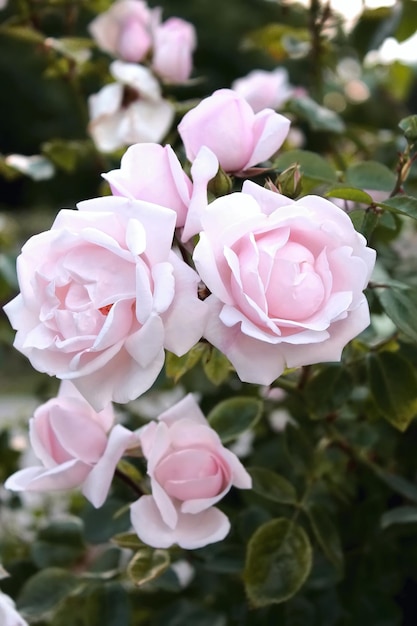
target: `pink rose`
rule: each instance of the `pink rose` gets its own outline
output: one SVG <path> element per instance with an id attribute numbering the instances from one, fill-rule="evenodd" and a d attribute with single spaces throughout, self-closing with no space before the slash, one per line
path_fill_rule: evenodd
<path id="1" fill-rule="evenodd" d="M 220 89 L 201 101 L 197 106 L 186 114 L 179 125 L 178 130 L 185 147 L 187 158 L 192 162 L 202 146 L 206 146 L 216 155 L 222 168 L 227 172 L 239 172 L 247 169 L 271 157 L 280 147 L 288 134 L 290 122 L 287 118 L 269 109 L 265 109 L 259 113 L 255 114 L 249 104 L 240 96 L 232 90 Z"/>
<path id="2" fill-rule="evenodd" d="M 194 549 L 224 539 L 231 525 L 226 515 L 213 506 L 229 491 L 232 485 L 238 488 L 247 489 L 251 488 L 251 478 L 235 455 L 223 446 L 216 432 L 210 427 L 191 394 L 159 416 L 159 422 L 151 422 L 137 432 L 141 443 L 143 453 L 148 463 L 148 473 L 151 483 L 152 495 L 142 497 L 131 506 L 131 519 L 135 530 L 141 540 L 153 547 L 165 548 L 175 544 L 187 549 Z"/>
<path id="3" fill-rule="evenodd" d="M 89 31 L 101 49 L 128 62 L 138 62 L 144 59 L 152 44 L 152 32 L 159 20 L 160 10 L 155 8 L 152 12 L 142 0 L 119 0 L 110 6 L 107 11 L 97 16 L 89 25 Z"/>
<path id="4" fill-rule="evenodd" d="M 29 626 L 27 622 L 21 616 L 15 607 L 15 603 L 11 597 L 4 593 L 0 589 L 0 622 L 1 626 Z"/>
<path id="5" fill-rule="evenodd" d="M 288 80 L 288 73 L 285 68 L 277 68 L 272 71 L 258 70 L 254 70 L 244 77 L 235 80 L 232 84 L 232 89 L 246 100 L 250 105 L 255 113 L 267 108 L 276 109 L 282 107 L 285 102 L 293 95 L 294 89 L 290 84 Z"/>
<path id="6" fill-rule="evenodd" d="M 175 212 L 154 204 L 119 197 L 109 196 L 79 203 L 79 211 L 61 210 L 50 231 L 32 237 L 24 246 L 17 262 L 18 275 L 21 293 L 4 308 L 16 330 L 15 347 L 28 357 L 34 368 L 62 379 L 71 379 L 78 389 L 96 410 L 100 410 L 112 400 L 123 403 L 135 398 L 151 386 L 164 365 L 164 348 L 178 355 L 185 354 L 201 337 L 205 322 L 206 306 L 197 296 L 198 275 L 171 250 L 176 218 Z"/>
<path id="7" fill-rule="evenodd" d="M 209 307 L 209 319 L 204 336 L 230 359 L 242 381 L 270 385 L 286 368 L 340 359 L 343 346 L 369 325 L 369 309 L 363 291 L 369 280 L 375 261 L 375 251 L 367 247 L 364 237 L 356 232 L 349 217 L 331 202 L 316 196 L 307 196 L 295 201 L 246 181 L 241 192 L 222 197 L 211 203 L 201 217 L 203 229 L 194 253 L 194 260 L 199 274 L 212 293 L 205 301 Z"/>
<path id="8" fill-rule="evenodd" d="M 180 83 L 185 81 L 190 77 L 192 70 L 192 55 L 196 45 L 196 35 L 194 26 L 188 22 L 179 18 L 173 17 L 164 22 L 155 29 L 154 38 L 152 64 L 153 70 L 164 79 L 174 83 Z"/>
<path id="9" fill-rule="evenodd" d="M 185 222 L 187 211 L 191 196 L 192 184 L 189 178 L 183 171 L 180 163 L 172 148 L 168 145 L 163 147 L 158 144 L 144 143 L 131 146 L 122 157 L 120 169 L 116 169 L 102 175 L 109 183 L 113 194 L 147 201 L 173 209 L 177 215 L 177 227 L 182 227 Z"/>
<path id="10" fill-rule="evenodd" d="M 61 384 L 59 395 L 39 407 L 35 412 L 29 423 L 31 445 L 36 455 L 43 465 L 25 468 L 10 476 L 5 484 L 6 488 L 16 491 L 45 491 L 74 488 L 82 486 L 82 491 L 95 507 L 100 507 L 104 503 L 118 462 L 127 448 L 137 445 L 137 438 L 132 432 L 120 425 L 113 426 L 114 416 L 112 406 L 108 405 L 103 411 L 97 413 L 92 408 L 67 380 Z"/>

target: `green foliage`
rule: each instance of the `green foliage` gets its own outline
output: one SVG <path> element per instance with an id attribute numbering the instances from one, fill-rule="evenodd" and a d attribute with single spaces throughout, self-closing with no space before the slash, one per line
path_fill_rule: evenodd
<path id="1" fill-rule="evenodd" d="M 248 397 L 235 397 L 223 401 L 214 407 L 207 417 L 210 425 L 219 435 L 223 443 L 231 441 L 237 438 L 243 432 L 254 427 L 261 417 L 263 407 L 262 402 L 256 399 Z"/>
<path id="2" fill-rule="evenodd" d="M 170 559 L 169 554 L 166 550 L 154 549 L 145 546 L 138 550 L 128 565 L 127 572 L 128 576 L 135 585 L 140 586 L 157 578 L 166 571 L 170 564 Z"/>

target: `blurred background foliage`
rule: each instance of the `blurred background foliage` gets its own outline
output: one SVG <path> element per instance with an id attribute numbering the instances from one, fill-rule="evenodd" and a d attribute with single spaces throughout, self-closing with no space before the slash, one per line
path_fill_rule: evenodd
<path id="1" fill-rule="evenodd" d="M 304 188 L 353 201 L 358 189 L 402 193 L 411 198 L 408 205 L 384 204 L 380 213 L 359 209 L 351 216 L 378 251 L 380 262 L 375 281 L 393 287 L 368 290 L 375 321 L 368 331 L 346 348 L 342 365 L 323 365 L 289 373 L 263 401 L 263 418 L 253 426 L 254 442 L 246 452 L 247 465 L 254 468 L 255 491 L 227 496 L 224 507 L 234 522 L 232 534 L 225 542 L 186 554 L 173 550 L 169 556 L 144 550 L 129 534 L 128 502 L 132 499 L 125 485 L 116 483 L 106 505 L 96 512 L 79 494 L 30 498 L 1 492 L 0 558 L 11 576 L 0 581 L 2 590 L 14 597 L 29 623 L 58 626 L 180 626 L 268 626 L 277 623 L 287 626 L 411 626 L 417 624 L 417 421 L 417 316 L 415 232 L 417 173 L 413 163 L 417 106 L 416 58 L 411 62 L 382 60 L 374 54 L 389 36 L 402 43 L 417 30 L 417 0 L 398 0 L 394 6 L 363 10 L 355 25 L 346 31 L 341 16 L 316 0 L 306 7 L 291 1 L 243 0 L 157 0 L 149 5 L 163 7 L 164 17 L 179 16 L 192 22 L 197 29 L 194 80 L 182 87 L 165 87 L 166 94 L 178 101 L 178 119 L 189 104 L 257 68 L 286 67 L 293 85 L 304 88 L 309 98 L 293 98 L 284 109 L 302 136 L 302 152 L 282 151 L 274 163 L 278 175 L 298 162 Z M 121 154 L 99 154 L 88 134 L 87 98 L 109 80 L 109 58 L 92 45 L 86 28 L 96 14 L 111 5 L 107 0 L 11 0 L 0 14 L 0 298 L 3 305 L 16 291 L 14 263 L 21 245 L 31 234 L 48 228 L 59 209 L 106 191 L 99 174 L 119 165 Z M 37 373 L 11 348 L 13 333 L 3 315 L 0 321 L 0 481 L 16 470 L 26 452 L 27 420 L 37 404 L 55 394 L 57 382 Z M 240 382 L 218 355 L 202 353 L 191 364 L 171 358 L 154 391 L 122 412 L 127 425 L 136 429 L 174 390 L 199 392 L 206 414 L 231 395 L 257 396 L 263 391 Z M 294 577 L 297 594 L 280 603 L 254 608 L 253 573 L 258 567 L 254 530 L 278 518 L 295 519 L 313 547 L 311 572 L 305 564 L 304 534 L 292 537 L 289 564 L 282 569 L 284 582 Z M 27 176 L 7 164 L 7 155 L 43 155 Z M 195 573 L 187 584 L 167 559 Z M 133 548 L 142 557 L 129 566 L 128 583 L 124 573 Z M 247 562 L 246 545 L 250 539 L 255 553 L 254 563 Z M 134 461 L 128 469 L 136 479 L 144 469 Z M 53 167 L 53 175 L 39 173 L 39 167 Z M 174 132 L 169 140 L 179 146 Z M 141 585 L 149 574 L 154 580 Z"/>

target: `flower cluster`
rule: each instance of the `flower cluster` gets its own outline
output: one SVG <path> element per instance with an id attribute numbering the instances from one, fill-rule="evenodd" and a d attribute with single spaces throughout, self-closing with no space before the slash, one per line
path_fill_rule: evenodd
<path id="1" fill-rule="evenodd" d="M 182 83 L 188 80 L 192 71 L 192 57 L 196 44 L 196 34 L 193 25 L 179 18 L 174 17 L 162 22 L 160 8 L 151 9 L 141 0 L 118 0 L 105 12 L 96 17 L 90 25 L 89 29 L 98 46 L 116 59 L 110 64 L 110 73 L 115 82 L 106 85 L 89 99 L 90 133 L 99 150 L 110 153 L 120 147 L 142 142 L 160 142 L 173 124 L 174 108 L 169 101 L 163 98 L 159 81 L 171 83 Z"/>
<path id="2" fill-rule="evenodd" d="M 269 108 L 255 113 L 246 100 L 235 91 L 220 89 L 185 115 L 177 128 L 191 167 L 189 176 L 171 147 L 146 142 L 128 148 L 119 168 L 105 174 L 113 195 L 80 202 L 77 210 L 60 210 L 50 230 L 29 239 L 16 263 L 21 293 L 4 308 L 16 332 L 15 347 L 28 357 L 35 368 L 63 380 L 59 396 L 36 410 L 30 426 L 31 443 L 43 466 L 23 469 L 8 480 L 9 489 L 48 489 L 80 487 L 95 507 L 103 505 L 119 459 L 133 449 L 140 450 L 147 463 L 151 494 L 141 496 L 131 507 L 131 521 L 139 537 L 150 546 L 196 548 L 226 537 L 230 521 L 215 505 L 233 487 L 249 489 L 252 480 L 235 455 L 224 447 L 190 394 L 136 433 L 115 424 L 110 402 L 127 403 L 150 389 L 163 367 L 166 350 L 182 357 L 203 338 L 229 358 L 242 382 L 270 385 L 287 368 L 340 359 L 343 347 L 369 324 L 369 308 L 363 293 L 375 263 L 375 254 L 341 208 L 317 195 L 292 199 L 248 179 L 253 171 L 264 171 L 288 134 L 289 120 Z M 235 176 L 235 192 L 215 183 Z M 238 181 L 246 178 L 239 190 Z"/>

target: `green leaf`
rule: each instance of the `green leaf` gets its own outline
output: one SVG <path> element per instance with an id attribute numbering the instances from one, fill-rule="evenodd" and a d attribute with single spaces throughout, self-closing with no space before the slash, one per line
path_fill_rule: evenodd
<path id="1" fill-rule="evenodd" d="M 352 380 L 350 375 L 346 368 L 338 364 L 323 367 L 309 381 L 305 391 L 305 396 L 309 410 L 310 417 L 314 419 L 322 419 L 339 410 L 343 404 L 347 401 L 351 394 L 352 390 Z"/>
<path id="2" fill-rule="evenodd" d="M 402 119 L 398 125 L 403 132 L 405 137 L 410 143 L 414 143 L 417 139 L 417 115 L 411 115 Z"/>
<path id="3" fill-rule="evenodd" d="M 411 421 L 417 413 L 417 375 L 412 365 L 396 352 L 383 351 L 377 354 L 371 354 L 368 359 L 368 370 L 370 387 L 374 402 L 381 413 L 392 425 L 401 431 L 405 431 Z"/>
<path id="4" fill-rule="evenodd" d="M 409 481 L 401 476 L 389 473 L 376 466 L 372 465 L 371 466 L 376 475 L 388 486 L 393 490 L 401 495 L 407 499 L 417 503 L 417 485 Z"/>
<path id="5" fill-rule="evenodd" d="M 261 607 L 271 604 L 284 602 L 293 596 L 299 590 L 306 580 L 310 572 L 312 564 L 312 551 L 309 539 L 302 527 L 284 518 L 270 520 L 257 530 L 249 541 L 244 576 L 245 586 L 248 597 L 255 607 Z"/>
<path id="6" fill-rule="evenodd" d="M 198 343 L 188 352 L 184 355 L 180 357 L 170 352 L 166 352 L 165 370 L 168 377 L 172 379 L 175 383 L 179 381 L 181 377 L 189 371 L 200 361 L 202 357 L 209 349 L 209 345 L 205 343 Z"/>
<path id="7" fill-rule="evenodd" d="M 205 355 L 203 359 L 203 369 L 208 379 L 216 386 L 221 384 L 226 381 L 233 369 L 232 365 L 225 355 L 212 346 L 209 351 Z"/>
<path id="8" fill-rule="evenodd" d="M 304 28 L 295 28 L 282 23 L 271 23 L 266 26 L 253 32 L 244 40 L 243 45 L 245 49 L 258 48 L 268 53 L 277 61 L 281 61 L 293 55 L 299 57 L 307 55 L 310 48 L 310 40 L 308 30 Z"/>
<path id="9" fill-rule="evenodd" d="M 302 175 L 321 181 L 333 182 L 337 180 L 337 176 L 336 172 L 324 158 L 313 152 L 301 150 L 290 150 L 278 156 L 274 163 L 274 165 L 278 170 L 283 171 L 293 165 L 299 164 Z"/>
<path id="10" fill-rule="evenodd" d="M 314 100 L 308 96 L 304 96 L 291 100 L 287 103 L 287 109 L 294 114 L 307 121 L 313 130 L 321 131 L 325 131 L 337 133 L 341 133 L 345 131 L 345 125 L 343 119 L 335 112 L 327 108 L 320 105 Z"/>
<path id="11" fill-rule="evenodd" d="M 325 194 L 326 197 L 342 199 L 347 201 L 351 201 L 357 203 L 368 204 L 366 205 L 372 204 L 373 201 L 371 196 L 366 192 L 360 189 L 354 187 L 340 186 L 335 186 L 327 190 Z"/>
<path id="12" fill-rule="evenodd" d="M 75 576 L 66 570 L 54 567 L 45 569 L 37 573 L 26 582 L 17 600 L 17 607 L 24 618 L 31 620 L 38 620 L 45 617 L 53 612 L 70 594 L 74 593 L 82 587 L 83 583 Z"/>
<path id="13" fill-rule="evenodd" d="M 122 548 L 126 548 L 134 550 L 142 549 L 145 544 L 137 537 L 136 533 L 125 532 L 127 533 L 120 533 L 112 537 L 111 541 L 115 543 Z"/>
<path id="14" fill-rule="evenodd" d="M 235 397 L 222 401 L 212 409 L 207 417 L 210 425 L 219 435 L 223 443 L 236 439 L 240 434 L 249 429 L 254 427 L 262 415 L 263 405 L 262 401 L 251 397 L 245 397 Z"/>
<path id="15" fill-rule="evenodd" d="M 170 562 L 170 556 L 168 551 L 159 549 L 154 549 L 147 546 L 141 548 L 134 556 L 127 566 L 127 573 L 132 582 L 137 586 L 140 586 L 155 579 L 168 569 Z"/>
<path id="16" fill-rule="evenodd" d="M 404 195 L 398 195 L 383 201 L 385 202 L 375 203 L 380 207 L 389 211 L 395 214 L 405 215 L 412 218 L 417 220 L 417 199 L 413 197 Z"/>
<path id="17" fill-rule="evenodd" d="M 351 166 L 346 170 L 345 179 L 347 184 L 351 185 L 360 189 L 380 191 L 390 191 L 394 188 L 396 181 L 396 176 L 390 169 L 381 163 L 374 161 L 367 161 L 363 162 L 358 162 Z"/>
<path id="18" fill-rule="evenodd" d="M 344 564 L 344 557 L 341 545 L 339 534 L 335 526 L 325 510 L 320 506 L 313 503 L 309 503 L 306 509 L 313 531 L 317 541 L 328 559 L 339 571 L 343 570 Z"/>
<path id="19" fill-rule="evenodd" d="M 417 341 L 417 327 L 416 323 L 417 301 L 417 290 L 407 285 L 400 285 L 398 289 L 392 286 L 384 288 L 379 288 L 375 289 L 378 299 L 386 314 L 402 332 L 415 341 Z"/>
<path id="20" fill-rule="evenodd" d="M 70 173 L 74 171 L 80 160 L 88 155 L 91 150 L 91 145 L 89 141 L 67 141 L 60 139 L 56 139 L 43 143 L 41 147 L 43 154 L 59 168 Z"/>
<path id="21" fill-rule="evenodd" d="M 382 529 L 385 529 L 394 524 L 402 524 L 417 523 L 417 506 L 401 506 L 386 512 L 382 515 L 380 523 Z"/>
<path id="22" fill-rule="evenodd" d="M 297 494 L 295 489 L 289 481 L 280 475 L 268 469 L 261 467 L 252 467 L 246 469 L 252 478 L 252 490 L 259 495 L 269 500 L 283 504 L 297 504 Z"/>
<path id="23" fill-rule="evenodd" d="M 70 566 L 80 559 L 84 553 L 86 548 L 83 537 L 83 526 L 80 519 L 75 518 L 62 521 L 59 520 L 51 522 L 46 528 L 40 530 L 36 539 L 31 548 L 33 560 L 39 568 L 43 568 L 51 566 Z"/>

